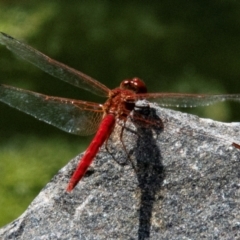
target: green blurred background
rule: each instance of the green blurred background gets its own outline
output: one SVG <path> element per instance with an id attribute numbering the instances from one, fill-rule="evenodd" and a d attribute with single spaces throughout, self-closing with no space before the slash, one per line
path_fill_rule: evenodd
<path id="1" fill-rule="evenodd" d="M 0 31 L 5 32 L 14 37 L 22 40 L 40 51 L 89 75 L 105 84 L 111 88 L 117 87 L 122 79 L 137 76 L 145 80 L 150 92 L 226 93 L 240 93 L 240 5 L 238 1 L 225 0 L 217 1 L 196 0 L 188 1 L 170 0 L 144 2 L 134 1 L 57 1 L 42 0 L 38 2 L 34 1 L 6 1 L 0 0 Z M 20 215 L 49 180 L 72 158 L 85 149 L 91 139 L 70 135 L 44 123 L 38 121 L 5 105 L 0 103 L 0 227 L 8 223 Z M 40 70 L 15 56 L 4 47 L 0 45 L 0 82 L 50 95 L 59 96 L 103 102 L 104 100 L 67 84 L 46 74 Z M 223 121 L 240 121 L 239 105 L 232 103 L 222 103 L 211 107 L 199 108 L 191 112 L 200 116 Z"/>

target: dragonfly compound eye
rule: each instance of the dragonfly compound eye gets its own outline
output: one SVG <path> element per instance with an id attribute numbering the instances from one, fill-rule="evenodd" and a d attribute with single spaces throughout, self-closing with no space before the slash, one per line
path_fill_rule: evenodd
<path id="1" fill-rule="evenodd" d="M 135 92 L 136 93 L 146 93 L 147 91 L 147 89 L 145 83 L 139 78 L 135 77 L 135 78 L 123 80 L 121 83 L 120 88 L 125 89 L 131 90 Z"/>

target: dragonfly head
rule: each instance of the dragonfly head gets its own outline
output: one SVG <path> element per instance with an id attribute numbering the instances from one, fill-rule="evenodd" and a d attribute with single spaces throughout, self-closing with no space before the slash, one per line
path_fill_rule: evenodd
<path id="1" fill-rule="evenodd" d="M 135 78 L 123 80 L 120 85 L 120 88 L 123 89 L 127 89 L 135 92 L 136 93 L 147 93 L 147 88 L 144 82 L 139 78 L 135 77 Z"/>

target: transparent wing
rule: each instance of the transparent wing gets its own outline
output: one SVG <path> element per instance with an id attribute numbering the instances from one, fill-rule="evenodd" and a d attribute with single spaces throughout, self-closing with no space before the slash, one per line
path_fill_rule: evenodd
<path id="1" fill-rule="evenodd" d="M 96 80 L 88 76 L 83 73 L 57 61 L 50 58 L 42 53 L 27 45 L 19 41 L 4 33 L 0 33 L 0 43 L 7 46 L 6 47 L 10 50 L 17 55 L 38 67 L 49 74 L 62 80 L 68 83 L 91 92 L 97 95 L 102 96 L 108 96 L 110 91 L 107 87 Z"/>
<path id="2" fill-rule="evenodd" d="M 103 114 L 102 105 L 94 103 L 82 101 L 56 97 L 49 96 L 25 90 L 4 85 L 0 85 L 0 101 L 5 103 L 36 118 L 54 126 L 62 130 L 73 134 L 80 135 L 89 135 L 95 133 L 102 119 Z"/>
<path id="3" fill-rule="evenodd" d="M 231 100 L 232 101 L 240 101 L 240 94 L 213 95 L 201 94 L 189 94 L 169 93 L 150 93 L 146 94 L 137 94 L 137 98 L 140 99 L 147 99 L 152 100 L 156 102 L 161 106 L 166 107 L 189 107 L 206 106 L 219 102 Z"/>

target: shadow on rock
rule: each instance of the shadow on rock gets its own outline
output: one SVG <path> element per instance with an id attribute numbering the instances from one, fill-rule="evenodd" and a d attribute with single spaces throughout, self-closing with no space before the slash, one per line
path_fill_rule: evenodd
<path id="1" fill-rule="evenodd" d="M 161 189 L 162 183 L 165 177 L 165 173 L 164 168 L 161 161 L 161 153 L 156 143 L 156 139 L 153 137 L 155 132 L 158 136 L 163 129 L 163 124 L 160 118 L 155 113 L 154 109 L 147 108 L 143 110 L 148 112 L 143 115 L 145 116 L 147 115 L 146 119 L 141 119 L 139 116 L 139 121 L 135 122 L 137 129 L 138 136 L 137 145 L 135 152 L 136 156 L 136 162 L 137 176 L 139 184 L 139 188 L 141 189 L 141 196 L 139 214 L 139 222 L 138 239 L 146 239 L 150 237 L 151 221 L 153 207 L 155 200 L 156 193 Z M 135 116 L 135 119 L 138 119 L 138 116 Z M 141 122 L 146 122 L 142 125 Z"/>

